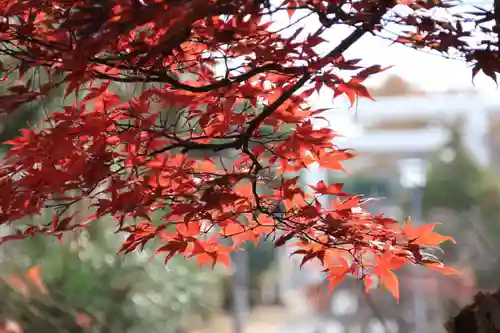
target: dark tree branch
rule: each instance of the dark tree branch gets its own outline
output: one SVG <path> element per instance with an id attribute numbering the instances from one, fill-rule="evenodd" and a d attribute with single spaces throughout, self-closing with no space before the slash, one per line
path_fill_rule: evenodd
<path id="1" fill-rule="evenodd" d="M 256 75 L 267 72 L 274 71 L 283 74 L 295 74 L 300 73 L 301 69 L 300 67 L 284 67 L 278 64 L 273 63 L 254 68 L 247 72 L 231 79 L 227 78 L 222 79 L 213 83 L 198 87 L 185 84 L 177 80 L 166 73 L 160 73 L 156 71 L 151 73 L 144 72 L 145 76 L 137 76 L 117 77 L 108 75 L 98 71 L 94 71 L 94 72 L 98 78 L 111 80 L 119 82 L 154 82 L 167 83 L 177 89 L 184 90 L 196 93 L 203 93 L 226 87 L 236 83 L 240 83 L 246 81 Z M 110 64 L 104 63 L 102 63 L 108 65 Z"/>
<path id="2" fill-rule="evenodd" d="M 232 83 L 245 81 L 251 77 L 267 70 L 273 70 L 281 69 L 282 72 L 289 71 L 296 73 L 300 70 L 303 74 L 302 78 L 297 81 L 291 88 L 286 91 L 275 101 L 264 109 L 260 114 L 250 121 L 246 131 L 237 139 L 233 141 L 224 143 L 216 144 L 211 143 L 203 144 L 186 141 L 175 144 L 153 152 L 153 155 L 177 148 L 182 147 L 184 152 L 191 150 L 208 150 L 219 151 L 227 149 L 239 149 L 248 150 L 248 143 L 254 132 L 266 118 L 272 114 L 298 90 L 305 85 L 311 76 L 307 68 L 292 68 L 286 69 L 277 64 L 268 64 L 254 69 L 231 80 L 224 79 L 210 85 L 200 87 L 196 87 L 185 85 L 167 75 L 168 78 L 166 82 L 179 89 L 183 89 L 194 92 L 205 92 L 220 88 Z M 371 20 L 363 25 L 362 27 L 355 30 L 324 57 L 320 59 L 320 63 L 326 59 L 334 57 L 335 58 L 341 55 L 375 25 L 380 21 L 385 11 L 379 8 L 373 15 Z"/>
<path id="3" fill-rule="evenodd" d="M 175 144 L 167 146 L 159 150 L 154 151 L 151 155 L 154 155 L 177 148 L 182 148 L 184 153 L 190 150 L 208 150 L 219 151 L 227 149 L 248 149 L 248 143 L 253 133 L 262 122 L 275 111 L 299 89 L 305 84 L 310 77 L 311 76 L 307 73 L 288 90 L 281 95 L 277 100 L 267 107 L 257 116 L 251 121 L 249 123 L 248 129 L 236 139 L 232 141 L 224 143 L 213 143 L 203 144 L 190 141 L 181 141 Z"/>

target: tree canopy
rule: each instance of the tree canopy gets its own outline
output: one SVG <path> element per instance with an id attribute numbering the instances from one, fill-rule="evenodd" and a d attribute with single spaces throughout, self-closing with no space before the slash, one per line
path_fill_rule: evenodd
<path id="1" fill-rule="evenodd" d="M 8 93 L 0 96 L 0 111 L 9 114 L 25 103 L 43 99 L 54 89 L 65 87 L 64 105 L 51 111 L 42 127 L 23 130 L 20 136 L 7 142 L 12 146 L 2 165 L 0 184 L 0 224 L 13 227 L 2 242 L 42 233 L 57 236 L 89 226 L 105 216 L 114 217 L 118 232 L 127 236 L 119 251 L 126 253 L 137 250 L 153 239 L 162 240 L 156 251 L 167 259 L 177 254 L 196 258 L 200 264 L 229 263 L 229 252 L 240 249 L 242 243 L 270 236 L 278 247 L 293 240 L 304 262 L 319 258 L 333 287 L 348 273 L 365 282 L 368 290 L 373 283 L 383 284 L 398 298 L 398 281 L 393 271 L 410 262 L 452 273 L 424 250 L 450 239 L 433 232 L 433 225 L 414 227 L 409 220 L 403 225 L 383 215 L 372 215 L 362 209 L 361 197 L 342 192 L 342 185 L 310 184 L 313 194 L 300 188 L 296 178 L 286 176 L 316 162 L 323 168 L 343 171 L 342 162 L 356 156 L 353 152 L 335 147 L 336 135 L 323 120 L 324 109 L 313 109 L 307 101 L 322 88 L 333 89 L 335 97 L 346 96 L 353 104 L 357 98 L 372 98 L 363 84 L 369 77 L 386 69 L 380 66 L 345 57 L 345 52 L 366 34 L 471 62 L 473 75 L 481 71 L 493 78 L 499 70 L 495 14 L 485 9 L 466 14 L 464 6 L 438 0 L 286 0 L 282 1 L 240 0 L 4 0 L 0 2 L 0 54 L 10 59 L 1 66 L 4 81 L 13 80 Z M 27 217 L 41 214 L 47 208 L 57 212 L 47 223 L 29 224 Z M 338 26 L 348 26 L 350 32 L 337 44 L 327 41 Z M 69 210 L 83 200 L 93 209 L 90 217 Z M 305 31 L 305 21 L 314 19 L 320 27 L 310 34 Z M 320 206 L 319 197 L 327 195 L 334 198 L 328 207 Z M 279 13 L 288 13 L 288 21 L 277 28 Z M 150 215 L 161 214 L 161 223 L 154 223 Z M 134 90 L 140 84 L 146 88 Z"/>

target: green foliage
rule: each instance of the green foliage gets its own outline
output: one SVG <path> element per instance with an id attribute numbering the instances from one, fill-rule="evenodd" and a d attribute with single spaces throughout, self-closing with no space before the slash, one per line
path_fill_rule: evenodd
<path id="1" fill-rule="evenodd" d="M 390 193 L 390 189 L 388 183 L 381 180 L 371 178 L 363 177 L 359 177 L 353 176 L 345 182 L 343 189 L 346 193 L 358 194 L 367 195 L 365 196 L 375 195 L 384 197 L 388 197 Z"/>
<path id="2" fill-rule="evenodd" d="M 472 232 L 479 236 L 482 241 L 479 245 L 486 252 L 491 253 L 491 262 L 486 266 L 476 267 L 476 277 L 479 287 L 497 287 L 500 282 L 500 258 L 495 254 L 500 252 L 500 219 L 498 213 L 500 209 L 500 182 L 497 175 L 477 164 L 462 144 L 461 132 L 454 126 L 450 140 L 440 153 L 450 154 L 451 160 L 437 158 L 433 161 L 426 186 L 424 190 L 423 203 L 424 213 L 427 217 L 434 208 L 445 209 L 455 213 L 455 219 L 450 223 L 442 225 L 460 242 L 464 243 Z M 463 249 L 444 245 L 443 248 L 449 260 L 456 258 Z"/>
<path id="3" fill-rule="evenodd" d="M 147 262 L 152 253 L 147 249 L 142 253 L 124 257 L 115 255 L 114 251 L 120 240 L 116 237 L 110 237 L 109 232 L 93 230 L 101 237 L 105 233 L 107 238 L 99 237 L 90 242 L 87 234 L 82 234 L 78 241 L 58 243 L 54 238 L 34 238 L 28 241 L 11 244 L 2 263 L 3 270 L 2 277 L 6 277 L 8 273 L 19 274 L 36 265 L 42 268 L 42 278 L 49 291 L 49 296 L 40 295 L 33 301 L 20 297 L 18 292 L 5 286 L 1 292 L 3 296 L 0 305 L 1 320 L 12 319 L 19 321 L 27 332 L 83 332 L 76 322 L 76 314 L 82 313 L 91 318 L 92 324 L 86 332 L 181 332 L 197 322 L 208 318 L 216 308 L 218 284 L 217 273 L 210 270 L 201 270 L 195 262 L 175 257 L 166 267 L 160 257 Z M 16 252 L 15 260 L 9 260 L 8 254 Z"/>
<path id="4" fill-rule="evenodd" d="M 443 148 L 442 153 L 447 154 L 451 154 L 452 160 L 448 161 L 437 158 L 433 161 L 424 192 L 423 205 L 424 212 L 429 212 L 433 207 L 446 208 L 458 212 L 462 212 L 467 211 L 476 206 L 479 201 L 481 194 L 481 184 L 484 178 L 483 171 L 471 157 L 469 153 L 463 145 L 460 132 L 455 125 L 451 130 L 451 137 L 449 141 Z"/>
<path id="5" fill-rule="evenodd" d="M 261 288 L 262 278 L 265 273 L 272 268 L 272 264 L 275 263 L 275 259 L 276 249 L 273 242 L 262 240 L 257 247 L 252 244 L 247 245 L 249 273 L 250 302 L 253 304 L 257 303 L 261 294 Z"/>
<path id="6" fill-rule="evenodd" d="M 248 254 L 248 273 L 249 303 L 251 308 L 260 302 L 262 279 L 265 273 L 276 268 L 272 265 L 276 263 L 275 259 L 276 251 L 274 244 L 271 240 L 262 239 L 256 247 L 253 243 L 249 243 L 244 246 Z M 223 280 L 224 296 L 223 306 L 226 311 L 229 311 L 232 303 L 231 277 L 228 277 Z"/>
<path id="7" fill-rule="evenodd" d="M 55 89 L 42 98 L 34 101 L 22 104 L 10 113 L 8 116 L 2 115 L 0 119 L 0 151 L 4 151 L 9 148 L 2 143 L 19 135 L 20 130 L 35 124 L 42 118 L 48 114 L 61 104 L 61 97 L 63 94 L 63 86 Z M 33 76 L 33 73 L 36 73 L 37 80 L 30 79 L 24 80 L 19 80 L 19 74 L 15 72 L 10 74 L 7 79 L 9 83 L 0 85 L 0 96 L 11 94 L 10 89 L 18 85 L 38 89 L 41 85 L 49 80 L 48 76 L 41 68 L 29 69 L 27 77 Z M 0 61 L 5 67 L 9 67 L 9 62 L 13 62 L 13 60 L 0 57 Z"/>

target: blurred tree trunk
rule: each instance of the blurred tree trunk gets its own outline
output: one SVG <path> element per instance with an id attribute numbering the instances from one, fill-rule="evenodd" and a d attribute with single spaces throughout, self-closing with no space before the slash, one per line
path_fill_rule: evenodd
<path id="1" fill-rule="evenodd" d="M 494 293 L 485 293 L 479 292 L 474 298 L 473 303 L 467 306 L 460 311 L 457 316 L 450 319 L 445 325 L 447 332 L 452 333 L 495 333 L 500 332 L 500 289 Z"/>

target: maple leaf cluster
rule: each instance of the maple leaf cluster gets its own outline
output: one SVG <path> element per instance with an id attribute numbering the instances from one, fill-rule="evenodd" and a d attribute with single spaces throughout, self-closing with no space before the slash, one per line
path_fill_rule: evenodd
<path id="1" fill-rule="evenodd" d="M 422 264 L 448 273 L 453 271 L 421 251 L 449 239 L 434 232 L 432 224 L 416 228 L 408 221 L 404 226 L 382 215 L 371 215 L 361 208 L 361 197 L 342 192 L 342 185 L 311 184 L 312 194 L 298 186 L 298 179 L 286 176 L 316 163 L 324 169 L 343 170 L 342 162 L 356 156 L 351 151 L 338 149 L 332 141 L 337 136 L 330 128 L 314 126 L 315 119 L 321 120 L 325 110 L 311 109 L 307 100 L 324 87 L 333 90 L 335 96 L 347 96 L 353 104 L 358 97 L 372 98 L 362 82 L 385 69 L 377 65 L 362 66 L 360 59 L 346 59 L 343 53 L 368 33 L 415 47 L 462 55 L 491 77 L 499 68 L 490 58 L 497 56 L 493 48 L 476 49 L 462 39 L 486 32 L 474 26 L 465 29 L 455 13 L 446 22 L 431 15 L 436 10 L 450 11 L 450 5 L 440 1 L 348 0 L 287 0 L 283 1 L 223 0 L 1 0 L 0 5 L 0 49 L 2 78 L 7 83 L 16 74 L 19 80 L 11 86 L 10 93 L 0 97 L 0 112 L 10 113 L 21 104 L 43 99 L 51 90 L 65 86 L 67 101 L 60 110 L 51 110 L 43 127 L 23 130 L 22 135 L 8 142 L 12 147 L 2 163 L 0 185 L 0 224 L 13 226 L 14 232 L 2 238 L 2 242 L 42 233 L 60 237 L 63 233 L 87 226 L 108 215 L 117 221 L 117 232 L 128 235 L 120 250 L 127 253 L 142 248 L 155 239 L 163 241 L 156 251 L 168 259 L 177 254 L 196 258 L 202 264 L 229 263 L 229 254 L 247 241 L 257 242 L 264 237 L 274 237 L 277 247 L 293 240 L 304 262 L 319 258 L 333 286 L 349 274 L 364 281 L 368 287 L 376 280 L 398 295 L 397 279 L 393 272 L 407 263 Z M 332 46 L 325 37 L 338 25 L 351 26 L 351 32 L 338 45 Z M 39 215 L 49 207 L 57 213 L 45 224 L 28 225 L 22 222 L 24 217 Z M 93 210 L 90 219 L 66 212 L 81 200 L 89 203 Z M 312 18 L 320 23 L 317 31 L 306 33 L 302 21 Z M 289 23 L 278 29 L 273 26 L 276 15 L 287 13 Z M 324 208 L 318 201 L 326 195 L 332 204 Z M 117 92 L 124 87 L 135 92 L 127 94 Z M 161 215 L 161 223 L 152 222 L 155 214 Z M 480 14 L 474 14 L 480 27 Z M 397 33 L 387 35 L 396 26 Z"/>

